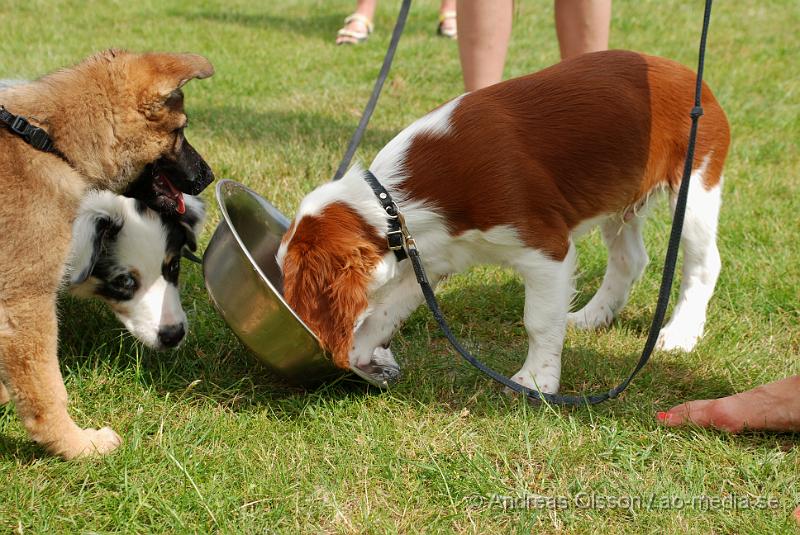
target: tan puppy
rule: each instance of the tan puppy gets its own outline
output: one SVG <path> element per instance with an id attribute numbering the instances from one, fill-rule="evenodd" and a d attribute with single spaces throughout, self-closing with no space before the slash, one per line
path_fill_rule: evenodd
<path id="1" fill-rule="evenodd" d="M 214 68 L 204 57 L 187 54 L 136 54 L 112 50 L 94 56 L 72 68 L 60 70 L 37 81 L 0 92 L 0 105 L 12 114 L 22 116 L 48 133 L 60 155 L 38 150 L 0 124 L 0 404 L 13 399 L 19 415 L 31 437 L 52 453 L 71 458 L 84 454 L 109 452 L 119 446 L 121 439 L 111 428 L 80 429 L 67 413 L 67 396 L 57 361 L 56 295 L 62 283 L 71 238 L 72 224 L 84 193 L 95 188 L 122 192 L 136 182 L 136 196 L 163 213 L 184 209 L 182 192 L 197 194 L 214 178 L 211 170 L 182 136 L 187 123 L 180 87 L 191 79 L 211 77 Z"/>

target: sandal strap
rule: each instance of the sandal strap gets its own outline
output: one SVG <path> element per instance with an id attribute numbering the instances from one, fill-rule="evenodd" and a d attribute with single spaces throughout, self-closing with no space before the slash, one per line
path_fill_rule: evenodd
<path id="1" fill-rule="evenodd" d="M 366 35 L 372 34 L 374 28 L 373 23 L 370 19 L 365 16 L 358 13 L 354 13 L 344 18 L 344 24 L 347 25 L 352 22 L 359 22 L 363 24 L 367 29 Z"/>
<path id="2" fill-rule="evenodd" d="M 456 11 L 448 10 L 449 11 L 440 12 L 438 21 L 441 23 L 445 21 L 445 20 L 456 19 Z"/>
<path id="3" fill-rule="evenodd" d="M 344 37 L 349 37 L 360 41 L 367 39 L 369 34 L 366 32 L 361 32 L 349 30 L 345 29 L 347 28 L 343 28 L 337 31 L 337 36 Z"/>

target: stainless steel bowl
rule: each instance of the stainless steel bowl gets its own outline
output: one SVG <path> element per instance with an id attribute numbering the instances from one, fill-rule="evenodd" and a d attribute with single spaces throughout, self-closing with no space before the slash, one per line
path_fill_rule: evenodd
<path id="1" fill-rule="evenodd" d="M 214 305 L 231 329 L 256 357 L 278 374 L 296 383 L 315 384 L 341 376 L 346 372 L 335 366 L 330 356 L 323 350 L 317 337 L 285 302 L 282 295 L 282 276 L 275 257 L 282 237 L 289 225 L 289 220 L 266 200 L 241 184 L 228 180 L 220 180 L 216 186 L 216 195 L 222 218 L 204 254 L 203 269 L 206 287 Z M 386 382 L 370 376 L 360 369 L 352 371 L 375 386 L 386 387 Z"/>

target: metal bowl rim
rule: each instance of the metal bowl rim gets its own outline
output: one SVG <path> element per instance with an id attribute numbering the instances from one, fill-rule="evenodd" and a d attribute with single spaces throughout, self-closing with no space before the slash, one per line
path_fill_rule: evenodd
<path id="1" fill-rule="evenodd" d="M 248 260 L 251 266 L 280 302 L 292 315 L 305 330 L 317 343 L 321 351 L 325 352 L 319 339 L 314 333 L 288 304 L 284 299 L 282 295 L 263 272 L 253 258 L 240 237 L 230 218 L 226 207 L 222 197 L 222 188 L 227 187 L 238 188 L 255 197 L 264 201 L 269 205 L 272 206 L 270 202 L 251 189 L 238 182 L 228 179 L 223 179 L 218 181 L 215 187 L 215 193 L 218 205 L 222 214 L 224 222 L 235 239 L 239 248 L 244 254 Z M 276 211 L 281 212 L 275 208 Z"/>

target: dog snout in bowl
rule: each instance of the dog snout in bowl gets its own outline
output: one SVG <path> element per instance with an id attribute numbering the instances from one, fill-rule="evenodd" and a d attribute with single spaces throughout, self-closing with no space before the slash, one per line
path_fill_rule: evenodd
<path id="1" fill-rule="evenodd" d="M 342 376 L 343 370 L 335 367 L 314 334 L 285 302 L 282 295 L 282 276 L 275 258 L 281 240 L 289 225 L 287 218 L 267 201 L 246 187 L 230 180 L 220 180 L 215 187 L 222 218 L 205 251 L 203 259 L 203 271 L 207 290 L 213 304 L 225 321 L 243 343 L 260 361 L 277 374 L 295 383 L 311 385 Z"/>
<path id="2" fill-rule="evenodd" d="M 282 273 L 275 258 L 290 221 L 265 199 L 241 184 L 228 180 L 220 180 L 215 187 L 222 218 L 203 256 L 203 271 L 207 290 L 214 306 L 229 326 L 244 344 L 260 361 L 277 374 L 297 384 L 314 385 L 340 377 L 347 372 L 335 366 L 330 355 L 323 349 L 317 336 L 300 318 L 284 300 Z M 374 386 L 384 388 L 399 377 L 399 369 L 388 349 L 379 348 L 380 357 L 369 365 L 376 375 L 352 367 L 351 371 Z"/>

